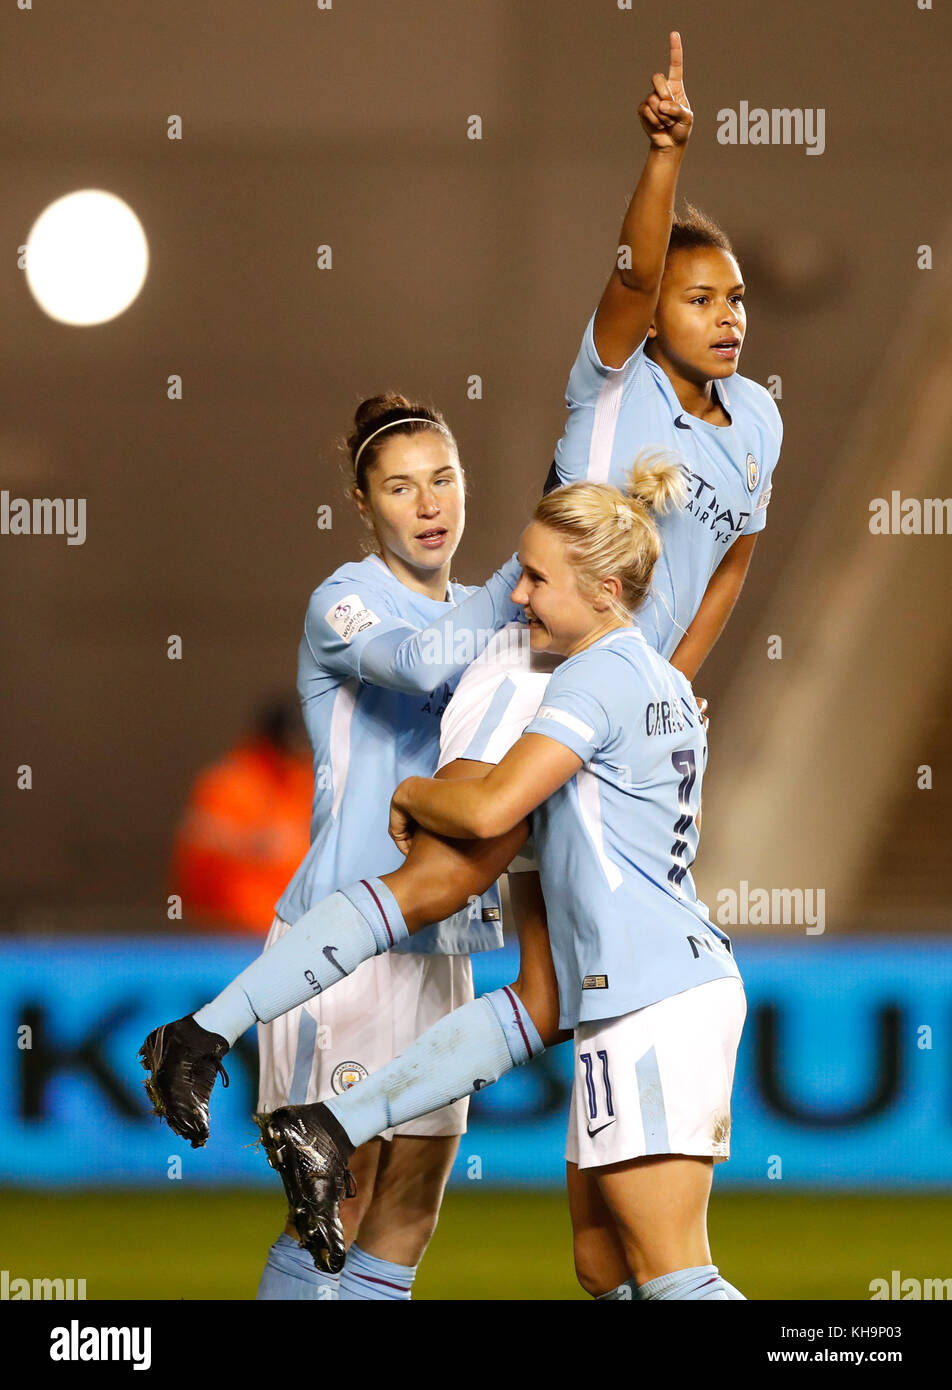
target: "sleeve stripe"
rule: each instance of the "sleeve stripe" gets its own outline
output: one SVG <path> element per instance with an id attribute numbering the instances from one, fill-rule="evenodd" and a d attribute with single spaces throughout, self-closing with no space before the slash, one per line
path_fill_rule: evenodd
<path id="1" fill-rule="evenodd" d="M 577 734 L 586 741 L 591 741 L 595 735 L 594 729 L 572 714 L 553 706 L 541 705 L 535 717 L 539 719 L 546 718 L 554 720 Z"/>

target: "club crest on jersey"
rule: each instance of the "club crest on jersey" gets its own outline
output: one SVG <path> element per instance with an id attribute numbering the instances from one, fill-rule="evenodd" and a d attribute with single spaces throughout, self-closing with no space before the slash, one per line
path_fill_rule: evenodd
<path id="1" fill-rule="evenodd" d="M 335 1094 L 341 1094 L 350 1089 L 360 1081 L 368 1077 L 368 1070 L 359 1063 L 352 1061 L 347 1061 L 340 1064 L 335 1068 L 331 1078 L 331 1084 Z"/>
<path id="2" fill-rule="evenodd" d="M 760 470 L 758 462 L 752 454 L 748 453 L 746 457 L 746 470 L 748 491 L 752 492 L 756 490 L 760 477 Z"/>

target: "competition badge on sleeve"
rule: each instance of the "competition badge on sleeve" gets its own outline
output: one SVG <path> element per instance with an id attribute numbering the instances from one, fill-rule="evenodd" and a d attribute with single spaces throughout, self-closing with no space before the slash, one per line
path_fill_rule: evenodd
<path id="1" fill-rule="evenodd" d="M 360 632 L 380 622 L 380 618 L 367 607 L 357 593 L 347 596 L 327 611 L 324 618 L 343 640 L 349 643 Z"/>

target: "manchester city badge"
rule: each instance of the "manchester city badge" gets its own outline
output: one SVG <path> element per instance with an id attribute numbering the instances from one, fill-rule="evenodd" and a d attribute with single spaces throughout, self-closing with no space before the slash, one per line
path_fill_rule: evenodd
<path id="1" fill-rule="evenodd" d="M 331 1084 L 335 1094 L 341 1094 L 349 1089 L 368 1076 L 368 1070 L 358 1062 L 347 1061 L 340 1064 L 335 1068 L 331 1078 Z"/>

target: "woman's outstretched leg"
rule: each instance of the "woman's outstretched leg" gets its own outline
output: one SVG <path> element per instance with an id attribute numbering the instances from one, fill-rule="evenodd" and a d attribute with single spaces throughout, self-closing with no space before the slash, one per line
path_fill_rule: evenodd
<path id="1" fill-rule="evenodd" d="M 493 841 L 454 841 L 420 831 L 403 866 L 380 878 L 364 879 L 333 894 L 302 916 L 291 928 L 208 1004 L 194 1014 L 153 1031 L 140 1050 L 143 1065 L 151 1074 L 145 1086 L 157 1114 L 164 1116 L 171 1128 L 198 1148 L 208 1139 L 208 1101 L 224 1056 L 237 1038 L 253 1024 L 272 1020 L 347 977 L 361 962 L 387 950 L 424 926 L 450 916 L 491 886 L 525 841 L 528 826 L 523 822 Z M 448 779 L 487 774 L 485 764 L 457 761 L 436 774 Z"/>
<path id="2" fill-rule="evenodd" d="M 522 958 L 518 981 L 459 1008 L 426 1031 L 397 1058 L 337 1098 L 316 1105 L 285 1107 L 259 1120 L 271 1163 L 282 1176 L 300 1237 L 320 1269 L 333 1271 L 344 1258 L 339 1202 L 347 1190 L 347 1169 L 351 1154 L 376 1133 L 418 1117 L 488 1085 L 571 1034 L 559 1029 L 558 990 L 548 937 L 544 903 L 537 873 L 510 874 L 510 894 L 519 933 Z"/>

